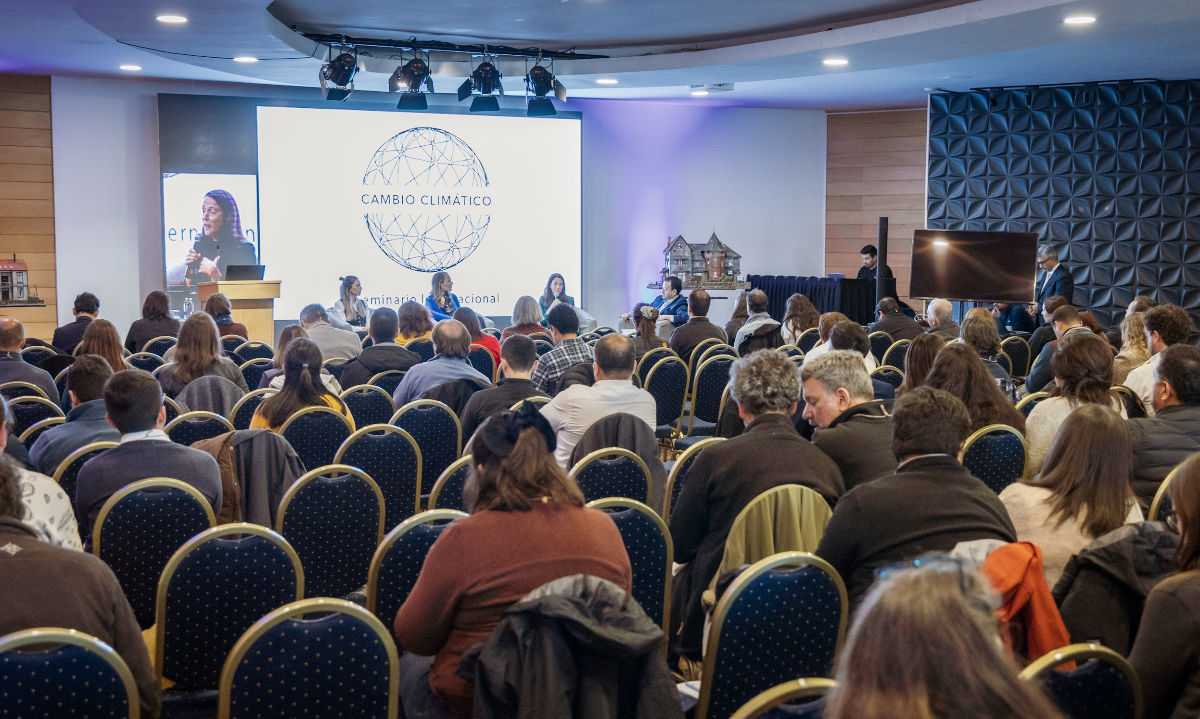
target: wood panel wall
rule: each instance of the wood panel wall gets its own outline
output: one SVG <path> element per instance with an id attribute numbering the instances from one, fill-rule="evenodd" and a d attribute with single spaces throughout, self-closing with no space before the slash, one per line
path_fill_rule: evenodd
<path id="1" fill-rule="evenodd" d="M 825 266 L 827 272 L 841 272 L 852 278 L 861 266 L 860 249 L 867 244 L 877 244 L 878 217 L 889 217 L 888 263 L 897 279 L 897 293 L 903 301 L 907 299 L 910 274 L 910 255 L 913 231 L 924 227 L 926 208 L 926 158 L 927 112 L 925 108 L 851 113 L 828 113 L 827 118 L 827 174 Z"/>

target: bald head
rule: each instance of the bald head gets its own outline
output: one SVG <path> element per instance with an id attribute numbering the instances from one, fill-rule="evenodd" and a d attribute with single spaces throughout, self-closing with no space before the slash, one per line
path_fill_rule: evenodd
<path id="1" fill-rule="evenodd" d="M 13 352 L 18 351 L 22 348 L 25 340 L 25 334 L 23 326 L 18 320 L 7 316 L 0 316 L 0 350 Z"/>
<path id="2" fill-rule="evenodd" d="M 439 321 L 434 327 L 431 338 L 437 353 L 451 357 L 467 357 L 470 348 L 471 340 L 469 332 L 463 324 L 456 320 L 450 319 Z"/>
<path id="3" fill-rule="evenodd" d="M 636 362 L 636 354 L 633 342 L 619 333 L 612 333 L 601 338 L 594 347 L 594 369 L 597 379 L 622 380 L 628 380 L 634 371 Z"/>

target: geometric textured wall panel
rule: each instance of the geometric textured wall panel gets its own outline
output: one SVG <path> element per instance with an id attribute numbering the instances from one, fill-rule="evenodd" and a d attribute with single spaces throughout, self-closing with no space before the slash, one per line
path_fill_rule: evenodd
<path id="1" fill-rule="evenodd" d="M 1116 83 L 962 93 L 941 93 L 930 96 L 927 207 L 929 228 L 940 229 L 1036 232 L 1042 242 L 1052 243 L 1075 280 L 1075 305 L 1092 310 L 1103 323 L 1119 322 L 1131 297 L 1141 293 L 1182 305 L 1200 319 L 1200 80 Z"/>

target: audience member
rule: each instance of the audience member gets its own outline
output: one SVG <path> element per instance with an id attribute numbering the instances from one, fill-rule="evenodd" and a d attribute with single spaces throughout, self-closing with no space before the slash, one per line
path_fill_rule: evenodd
<path id="1" fill-rule="evenodd" d="M 73 452 L 90 443 L 101 441 L 119 441 L 120 433 L 107 420 L 103 395 L 104 385 L 113 374 L 109 364 L 99 355 L 85 354 L 78 357 L 68 369 L 68 393 L 72 409 L 68 412 L 65 422 L 43 431 L 30 449 L 30 460 L 42 474 L 52 476 L 59 465 Z"/>
<path id="2" fill-rule="evenodd" d="M 781 333 L 784 344 L 795 344 L 802 333 L 809 329 L 816 329 L 819 323 L 820 313 L 806 296 L 800 293 L 795 293 L 789 297 L 785 310 L 785 314 L 781 326 Z"/>
<path id="3" fill-rule="evenodd" d="M 268 429 L 278 433 L 286 421 L 295 413 L 307 407 L 330 407 L 345 416 L 350 425 L 352 432 L 355 427 L 354 420 L 348 408 L 343 401 L 320 381 L 321 353 L 316 344 L 308 339 L 298 338 L 289 343 L 284 358 L 284 370 L 279 391 L 263 400 L 255 410 L 250 425 L 251 429 Z"/>
<path id="4" fill-rule="evenodd" d="M 590 364 L 593 359 L 593 349 L 577 336 L 579 324 L 578 316 L 571 306 L 560 305 L 549 312 L 546 317 L 556 347 L 540 357 L 537 367 L 532 376 L 532 380 L 541 392 L 553 396 L 557 388 L 558 381 L 567 369 L 577 364 Z"/>
<path id="5" fill-rule="evenodd" d="M 428 310 L 424 305 L 411 300 L 402 303 L 397 313 L 398 317 L 399 339 L 406 343 L 415 339 L 430 339 L 433 326 L 433 321 Z"/>
<path id="6" fill-rule="evenodd" d="M 0 614 L 0 636 L 37 627 L 63 627 L 90 634 L 113 648 L 128 667 L 137 686 L 141 717 L 159 717 L 160 695 L 154 671 L 135 616 L 112 570 L 99 558 L 78 550 L 61 548 L 45 541 L 23 518 L 26 511 L 20 496 L 29 490 L 21 485 L 19 468 L 9 460 L 0 457 L 0 571 L 0 604 L 5 608 Z M 10 698 L 6 710 L 23 714 L 16 699 Z"/>
<path id="7" fill-rule="evenodd" d="M 547 314 L 552 307 L 560 303 L 575 306 L 574 298 L 565 293 L 565 278 L 560 273 L 552 273 L 549 277 L 543 293 L 538 300 L 539 309 L 543 317 Z"/>
<path id="8" fill-rule="evenodd" d="M 1053 437 L 1042 470 L 1033 480 L 1009 485 L 999 495 L 1015 527 L 1018 541 L 1031 542 L 1041 548 L 1044 573 L 1048 587 L 1053 587 L 1061 575 L 1069 558 L 1097 538 L 1127 523 L 1142 521 L 1143 517 L 1129 484 L 1132 462 L 1132 449 L 1126 424 L 1116 413 L 1099 404 L 1086 403 L 1069 413 Z"/>
<path id="9" fill-rule="evenodd" d="M 818 338 L 817 343 L 810 351 L 806 352 L 803 360 L 804 364 L 832 349 L 829 343 L 830 335 L 834 326 L 840 321 L 849 321 L 848 317 L 842 313 L 834 311 L 821 314 L 818 325 Z"/>
<path id="10" fill-rule="evenodd" d="M 914 320 L 901 312 L 898 301 L 891 297 L 885 297 L 876 304 L 876 313 L 877 321 L 869 326 L 870 332 L 882 331 L 888 333 L 894 341 L 904 339 L 912 340 L 923 333 L 921 326 Z"/>
<path id="11" fill-rule="evenodd" d="M 829 561 L 844 580 L 853 606 L 858 605 L 869 587 L 878 568 L 932 551 L 949 552 L 960 542 L 982 539 L 1015 542 L 1015 532 L 1005 509 L 994 493 L 960 464 L 961 445 L 971 431 L 971 419 L 964 404 L 948 391 L 919 386 L 896 401 L 893 420 L 893 452 L 901 460 L 895 472 L 854 488 L 839 500 L 815 554 Z M 979 361 L 970 350 L 963 348 L 971 359 Z"/>
<path id="12" fill-rule="evenodd" d="M 141 352 L 149 341 L 161 336 L 177 337 L 180 329 L 180 321 L 171 316 L 169 299 L 165 292 L 156 290 L 149 293 L 144 300 L 141 312 L 141 318 L 133 322 L 126 333 L 124 346 L 131 353 Z"/>
<path id="13" fill-rule="evenodd" d="M 308 338 L 307 332 L 298 324 L 292 324 L 284 327 L 279 336 L 272 362 L 272 368 L 263 373 L 258 388 L 268 388 L 273 378 L 283 375 L 283 361 L 287 345 L 293 340 L 299 337 Z"/>
<path id="14" fill-rule="evenodd" d="M 927 306 L 926 319 L 930 327 L 929 332 L 939 335 L 948 342 L 958 339 L 960 328 L 953 318 L 953 307 L 949 301 L 940 298 L 931 300 Z"/>
<path id="15" fill-rule="evenodd" d="M 13 468 L 19 490 L 19 498 L 25 509 L 16 516 L 38 539 L 63 548 L 78 550 L 83 549 L 71 500 L 51 476 L 24 468 L 16 458 L 6 455 L 0 457 L 0 465 Z M 8 449 L 8 443 L 17 441 L 10 434 L 10 411 L 6 400 L 0 396 L 0 453 Z"/>
<path id="16" fill-rule="evenodd" d="M 165 393 L 173 398 L 190 382 L 199 377 L 212 375 L 222 377 L 234 383 L 244 392 L 249 391 L 245 380 L 237 365 L 227 358 L 223 357 L 217 328 L 210 316 L 204 313 L 198 313 L 189 317 L 182 325 L 178 341 L 173 349 L 174 360 L 161 368 L 156 375 Z"/>
<path id="17" fill-rule="evenodd" d="M 1035 323 L 1030 313 L 1030 307 L 1025 305 L 996 302 L 993 306 L 991 313 L 995 321 L 996 327 L 999 334 L 1006 336 L 1012 333 L 1031 332 L 1035 329 Z"/>
<path id="18" fill-rule="evenodd" d="M 83 464 L 77 475 L 75 508 L 82 536 L 89 539 L 93 525 L 103 504 L 112 494 L 132 483 L 144 479 L 167 476 L 193 486 L 209 501 L 215 514 L 219 514 L 222 502 L 222 487 L 217 461 L 205 452 L 172 442 L 163 430 L 166 415 L 162 389 L 151 374 L 139 370 L 124 370 L 116 373 L 104 385 L 104 398 L 108 420 L 121 434 L 120 445 L 106 451 Z M 186 334 L 190 320 L 200 317 L 211 326 L 211 318 L 199 313 L 186 321 L 180 335 Z"/>
<path id="19" fill-rule="evenodd" d="M 897 461 L 892 449 L 892 428 L 891 419 L 880 400 L 875 400 L 873 387 L 857 353 L 836 349 L 819 357 L 801 369 L 805 405 L 802 417 L 816 428 L 812 443 L 837 463 L 847 490 L 895 470 Z"/>
<path id="20" fill-rule="evenodd" d="M 1130 372 L 1135 368 L 1147 362 L 1150 358 L 1150 352 L 1147 343 L 1145 329 L 1143 322 L 1145 314 L 1137 312 L 1132 314 L 1127 314 L 1120 324 L 1121 344 L 1120 350 L 1114 359 L 1113 368 L 1113 385 L 1120 385 L 1124 384 Z"/>
<path id="21" fill-rule="evenodd" d="M 1013 405 L 1000 389 L 979 358 L 971 348 L 961 343 L 951 343 L 944 346 L 938 353 L 924 383 L 929 387 L 944 390 L 958 398 L 967 408 L 972 432 L 991 424 L 1005 424 L 1025 433 L 1025 417 Z"/>
<path id="22" fill-rule="evenodd" d="M 1035 302 L 1040 307 L 1045 299 L 1051 296 L 1063 296 L 1066 305 L 1071 305 L 1073 301 L 1073 279 L 1067 268 L 1059 263 L 1058 252 L 1053 246 L 1046 244 L 1038 246 L 1037 255 L 1037 266 L 1041 271 L 1036 280 L 1036 288 Z"/>
<path id="23" fill-rule="evenodd" d="M 463 324 L 469 334 L 471 344 L 484 347 L 492 355 L 494 363 L 499 364 L 500 360 L 500 353 L 499 340 L 491 335 L 483 332 L 478 315 L 472 310 L 468 308 L 461 308 L 453 313 L 453 318 Z"/>
<path id="24" fill-rule="evenodd" d="M 1034 361 L 1025 382 L 1026 390 L 1031 393 L 1044 390 L 1053 380 L 1053 371 L 1051 365 L 1051 360 L 1061 340 L 1070 334 L 1091 333 L 1091 330 L 1083 325 L 1079 312 L 1073 307 L 1069 305 L 1063 305 L 1054 311 L 1050 321 L 1056 335 L 1056 339 L 1046 344 Z"/>
<path id="25" fill-rule="evenodd" d="M 1194 324 L 1186 310 L 1175 304 L 1161 304 L 1148 309 L 1143 316 L 1143 321 L 1148 349 L 1152 356 L 1147 363 L 1132 369 L 1126 377 L 1124 384 L 1138 395 L 1147 414 L 1152 417 L 1155 411 L 1152 399 L 1155 392 L 1155 379 L 1154 375 L 1162 353 L 1167 347 L 1186 342 L 1189 334 L 1194 328 Z"/>
<path id="26" fill-rule="evenodd" d="M 1152 298 L 1146 295 L 1138 295 L 1133 298 L 1127 308 L 1126 312 L 1126 316 L 1136 313 L 1144 313 L 1152 307 L 1156 306 L 1157 302 Z"/>
<path id="27" fill-rule="evenodd" d="M 97 316 L 100 304 L 98 298 L 90 292 L 83 292 L 75 297 L 72 312 L 76 319 L 72 322 L 57 328 L 53 334 L 52 345 L 65 354 L 71 354 L 82 339 L 87 324 Z"/>
<path id="28" fill-rule="evenodd" d="M 367 327 L 371 315 L 373 311 L 361 298 L 362 288 L 361 282 L 357 276 L 349 275 L 339 278 L 340 283 L 338 299 L 327 313 L 331 325 L 339 329 L 354 331 Z"/>
<path id="29" fill-rule="evenodd" d="M 472 514 L 447 526 L 429 551 L 413 589 L 395 617 L 394 632 L 402 651 L 400 700 L 406 717 L 471 716 L 474 692 L 472 682 L 458 675 L 459 661 L 469 648 L 489 639 L 507 609 L 531 591 L 554 579 L 580 573 L 606 579 L 631 592 L 632 572 L 620 533 L 605 513 L 584 507 L 584 496 L 553 459 L 555 440 L 552 430 L 531 405 L 489 417 L 471 439 L 469 450 L 473 466 L 465 493 Z"/>
<path id="30" fill-rule="evenodd" d="M 130 368 L 124 358 L 124 352 L 118 332 L 112 323 L 104 319 L 96 319 L 89 323 L 78 346 L 78 354 L 89 354 L 101 356 L 114 371 Z"/>
<path id="31" fill-rule="evenodd" d="M 491 378 L 485 377 L 473 367 L 467 357 L 470 345 L 470 337 L 465 327 L 456 320 L 448 319 L 437 322 L 431 334 L 435 355 L 430 360 L 417 364 L 408 370 L 394 392 L 393 401 L 397 408 L 423 396 L 426 392 L 443 383 L 464 378 L 474 378 L 490 386 Z M 566 308 L 574 316 L 573 310 Z"/>
<path id="32" fill-rule="evenodd" d="M 1105 336 L 1105 329 L 1096 316 L 1091 311 L 1080 311 L 1080 322 L 1093 333 L 1101 336 Z"/>
<path id="33" fill-rule="evenodd" d="M 1045 345 L 1057 338 L 1051 320 L 1053 314 L 1058 308 L 1068 304 L 1063 296 L 1055 295 L 1044 299 L 1043 308 L 1040 313 L 1040 324 L 1032 333 L 1029 339 L 1031 360 L 1036 359 L 1040 354 Z"/>
<path id="34" fill-rule="evenodd" d="M 1180 466 L 1180 471 L 1167 490 L 1171 500 L 1181 538 L 1176 557 L 1178 573 L 1159 582 L 1149 593 L 1129 659 L 1141 683 L 1147 718 L 1196 716 L 1200 709 L 1200 671 L 1195 660 L 1200 646 L 1200 635 L 1194 630 L 1200 618 L 1200 456 L 1193 455 Z"/>
<path id="35" fill-rule="evenodd" d="M 420 356 L 396 343 L 398 331 L 398 321 L 396 312 L 389 307 L 381 307 L 372 311 L 367 334 L 372 340 L 372 344 L 362 350 L 361 355 L 344 363 L 339 380 L 340 386 L 348 388 L 366 383 L 377 373 L 392 370 L 408 371 L 422 360 Z"/>
<path id="36" fill-rule="evenodd" d="M 530 379 L 538 363 L 538 357 L 534 343 L 528 336 L 518 334 L 505 339 L 501 346 L 501 358 L 499 366 L 501 377 L 494 388 L 477 391 L 470 398 L 464 408 L 461 418 L 463 438 L 469 439 L 486 418 L 509 408 L 518 401 L 535 396 L 545 396 Z"/>
<path id="37" fill-rule="evenodd" d="M 219 336 L 237 336 L 248 340 L 248 332 L 246 326 L 241 323 L 234 322 L 232 316 L 232 306 L 228 297 L 223 293 L 213 293 L 205 302 L 203 311 L 212 317 L 218 328 Z"/>
<path id="38" fill-rule="evenodd" d="M 426 297 L 425 306 L 434 322 L 451 319 L 454 312 L 461 308 L 461 304 L 457 295 L 451 292 L 453 283 L 449 273 L 445 271 L 440 271 L 433 274 L 431 278 L 431 293 Z"/>
<path id="39" fill-rule="evenodd" d="M 738 330 L 731 343 L 740 355 L 747 355 L 758 349 L 775 349 L 782 345 L 783 341 L 779 322 L 771 318 L 768 312 L 768 297 L 762 290 L 754 289 L 747 296 L 747 305 L 750 313 L 745 323 Z"/>
<path id="40" fill-rule="evenodd" d="M 994 322 L 989 318 L 982 318 L 975 316 L 967 316 L 960 327 L 960 341 L 973 349 L 983 362 L 986 369 L 994 378 L 1006 381 L 1011 381 L 1010 373 L 1001 362 L 1001 339 Z"/>
<path id="41" fill-rule="evenodd" d="M 309 339 L 317 345 L 324 359 L 341 359 L 350 360 L 362 353 L 361 341 L 356 332 L 338 329 L 330 325 L 325 309 L 317 303 L 306 305 L 300 312 L 299 323 L 306 331 Z"/>
<path id="42" fill-rule="evenodd" d="M 543 316 L 536 300 L 532 296 L 524 295 L 516 301 L 510 321 L 510 326 L 503 329 L 500 336 L 502 341 L 515 334 L 527 335 L 538 334 L 543 334 L 547 332 L 546 327 L 542 325 Z"/>
<path id="43" fill-rule="evenodd" d="M 684 565 L 675 576 L 672 601 L 671 636 L 672 649 L 680 656 L 693 661 L 700 661 L 704 618 L 701 597 L 720 565 L 728 532 L 740 511 L 761 493 L 783 484 L 799 484 L 817 491 L 832 507 L 844 491 L 843 480 L 836 463 L 797 433 L 792 422 L 801 393 L 799 371 L 786 355 L 776 350 L 761 350 L 738 359 L 730 369 L 730 396 L 747 428 L 743 434 L 713 445 L 699 454 L 682 479 L 683 485 L 676 507 L 670 518 L 670 531 L 675 544 L 675 561 Z"/>
<path id="44" fill-rule="evenodd" d="M 728 341 L 732 341 L 749 316 L 747 300 L 749 294 L 749 290 L 744 290 L 736 299 L 733 311 L 730 320 L 724 325 L 724 331 Z"/>
<path id="45" fill-rule="evenodd" d="M 828 342 L 830 351 L 838 350 L 855 352 L 859 355 L 862 364 L 868 373 L 877 368 L 878 364 L 870 350 L 870 343 L 866 333 L 859 324 L 849 320 L 843 320 L 836 323 L 830 330 Z"/>
<path id="46" fill-rule="evenodd" d="M 24 360 L 19 352 L 25 344 L 25 333 L 23 325 L 16 319 L 0 315 L 0 383 L 20 381 L 32 384 L 42 390 L 51 401 L 57 404 L 60 400 L 59 391 L 53 379 L 48 372 Z"/>
<path id="47" fill-rule="evenodd" d="M 555 458 L 562 467 L 568 466 L 572 452 L 582 436 L 594 422 L 616 413 L 627 413 L 639 417 L 653 430 L 657 425 L 655 400 L 648 392 L 632 384 L 631 379 L 636 364 L 633 342 L 620 334 L 610 334 L 601 338 L 595 345 L 593 367 L 596 381 L 592 386 L 572 385 L 556 395 L 541 411 L 558 437 Z M 547 354 L 539 362 L 539 367 L 551 355 Z"/>
<path id="48" fill-rule="evenodd" d="M 1173 467 L 1200 449 L 1200 349 L 1190 345 L 1178 344 L 1159 350 L 1154 366 L 1152 403 L 1155 413 L 1152 417 L 1127 419 L 1133 450 L 1133 490 L 1143 507 L 1148 507 L 1159 485 Z"/>
<path id="49" fill-rule="evenodd" d="M 891 719 L 898 717 L 933 719 L 1060 719 L 1061 715 L 1033 682 L 1019 680 L 1017 667 L 1001 638 L 996 614 L 1001 603 L 986 579 L 951 559 L 931 557 L 919 567 L 893 568 L 871 588 L 854 619 L 836 666 L 836 685 L 829 693 L 824 714 L 828 719 Z"/>
<path id="50" fill-rule="evenodd" d="M 1051 359 L 1054 381 L 1050 386 L 1050 397 L 1038 403 L 1030 413 L 1026 421 L 1027 455 L 1025 476 L 1032 478 L 1040 472 L 1047 451 L 1060 426 L 1074 410 L 1084 404 L 1091 403 L 1112 409 L 1124 418 L 1126 413 L 1124 404 L 1111 393 L 1113 360 L 1107 341 L 1092 333 L 1078 333 L 1065 336 Z"/>
<path id="51" fill-rule="evenodd" d="M 895 392 L 899 396 L 917 387 L 923 385 L 938 353 L 945 344 L 945 340 L 940 335 L 925 333 L 912 340 L 906 350 L 903 370 L 904 374 L 904 380 Z"/>
<path id="52" fill-rule="evenodd" d="M 688 295 L 688 322 L 674 330 L 670 336 L 669 347 L 686 363 L 690 363 L 694 349 L 706 339 L 716 339 L 723 343 L 728 342 L 724 331 L 710 321 L 707 316 L 711 305 L 711 297 L 705 289 L 696 289 Z M 795 294 L 792 298 L 803 297 Z"/>

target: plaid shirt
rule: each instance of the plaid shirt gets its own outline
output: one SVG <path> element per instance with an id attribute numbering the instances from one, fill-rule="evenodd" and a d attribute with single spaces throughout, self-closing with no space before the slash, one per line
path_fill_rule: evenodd
<path id="1" fill-rule="evenodd" d="M 553 395 L 559 380 L 568 368 L 575 365 L 585 363 L 590 364 L 593 360 L 592 348 L 583 341 L 577 338 L 569 338 L 539 358 L 536 370 L 532 376 L 532 381 L 546 394 Z"/>

